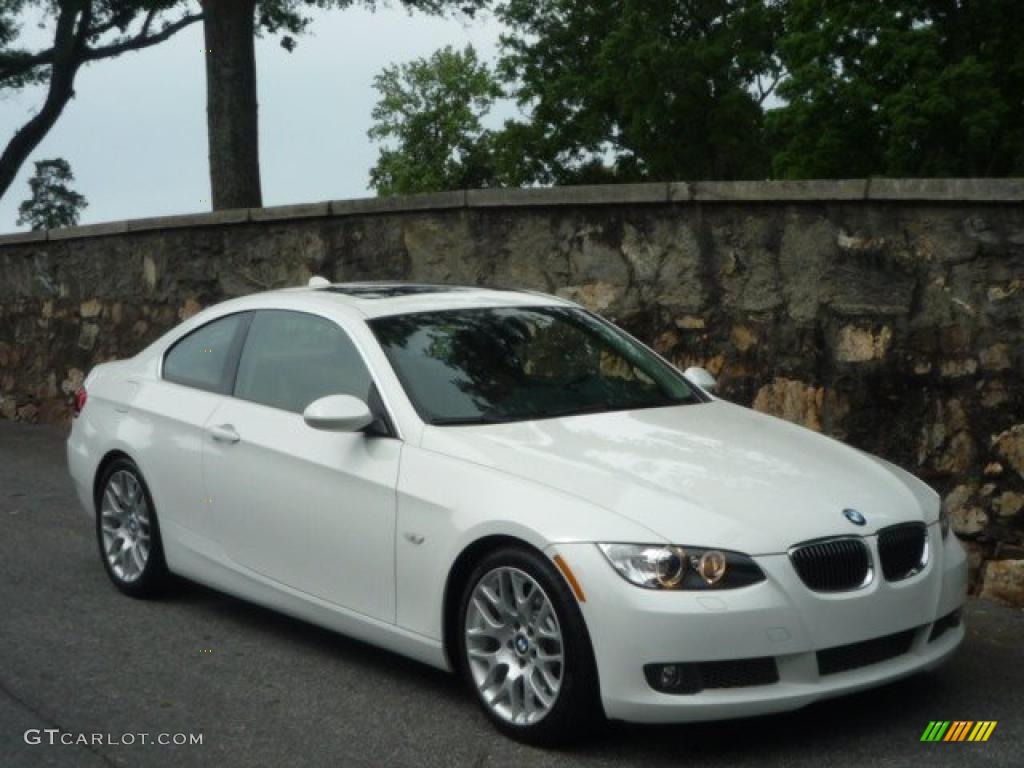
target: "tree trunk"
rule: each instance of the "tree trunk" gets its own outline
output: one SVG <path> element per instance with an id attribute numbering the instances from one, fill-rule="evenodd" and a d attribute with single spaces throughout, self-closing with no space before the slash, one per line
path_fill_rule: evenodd
<path id="1" fill-rule="evenodd" d="M 260 207 L 262 203 L 259 164 L 258 135 L 258 114 L 254 36 L 255 0 L 203 0 L 206 68 L 209 160 L 213 209 Z"/>
<path id="2" fill-rule="evenodd" d="M 51 67 L 47 97 L 40 111 L 15 133 L 0 156 L 0 199 L 5 194 L 21 167 L 59 118 L 65 106 L 74 94 L 74 79 L 81 64 L 92 15 L 91 0 L 72 0 L 61 3 L 54 38 L 54 57 Z"/>

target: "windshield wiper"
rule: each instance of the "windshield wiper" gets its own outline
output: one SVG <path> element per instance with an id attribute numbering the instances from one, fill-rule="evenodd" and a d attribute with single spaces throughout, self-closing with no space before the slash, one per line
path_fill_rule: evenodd
<path id="1" fill-rule="evenodd" d="M 649 408 L 668 407 L 676 405 L 687 404 L 693 401 L 681 401 L 652 404 L 614 404 L 600 403 L 545 412 L 504 416 L 491 413 L 469 416 L 436 417 L 428 422 L 432 425 L 441 426 L 475 425 L 496 424 L 558 418 L 617 411 L 639 410 Z"/>
<path id="2" fill-rule="evenodd" d="M 480 414 L 473 416 L 438 417 L 431 419 L 429 423 L 436 426 L 463 425 L 508 423 L 517 419 L 490 414 Z"/>

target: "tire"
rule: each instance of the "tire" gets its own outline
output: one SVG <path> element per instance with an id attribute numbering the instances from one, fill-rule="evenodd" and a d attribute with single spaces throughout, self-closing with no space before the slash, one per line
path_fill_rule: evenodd
<path id="1" fill-rule="evenodd" d="M 118 458 L 106 467 L 100 479 L 96 501 L 96 534 L 102 563 L 111 581 L 123 593 L 136 598 L 152 597 L 162 593 L 170 580 L 164 556 L 156 512 L 150 492 L 136 464 L 128 458 Z"/>
<path id="2" fill-rule="evenodd" d="M 511 738 L 534 745 L 553 746 L 574 742 L 602 717 L 599 699 L 599 685 L 590 640 L 577 601 L 560 573 L 543 555 L 525 548 L 506 547 L 487 554 L 478 562 L 467 579 L 461 597 L 457 628 L 458 657 L 462 672 L 491 723 Z M 560 649 L 561 661 L 555 661 Z"/>

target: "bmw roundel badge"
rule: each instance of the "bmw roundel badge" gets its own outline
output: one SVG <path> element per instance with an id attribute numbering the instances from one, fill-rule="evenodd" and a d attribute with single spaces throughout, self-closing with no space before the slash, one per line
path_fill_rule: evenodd
<path id="1" fill-rule="evenodd" d="M 866 524 L 866 518 L 858 511 L 851 508 L 847 508 L 842 511 L 842 513 L 846 519 L 855 525 L 862 526 Z"/>

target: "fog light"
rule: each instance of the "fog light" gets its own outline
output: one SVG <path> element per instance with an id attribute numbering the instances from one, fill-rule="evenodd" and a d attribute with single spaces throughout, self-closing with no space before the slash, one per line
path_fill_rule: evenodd
<path id="1" fill-rule="evenodd" d="M 695 694 L 702 690 L 703 685 L 697 664 L 678 662 L 670 662 L 658 664 L 648 664 L 644 666 L 644 675 L 649 685 L 655 690 L 662 693 L 677 695 Z"/>
<path id="2" fill-rule="evenodd" d="M 669 664 L 661 667 L 658 679 L 659 687 L 664 690 L 668 690 L 677 686 L 679 681 L 679 670 L 677 666 L 673 664 Z"/>
<path id="3" fill-rule="evenodd" d="M 714 549 L 703 554 L 699 560 L 697 570 L 702 579 L 710 586 L 716 584 L 724 577 L 727 566 L 727 561 L 725 555 L 721 552 Z"/>

